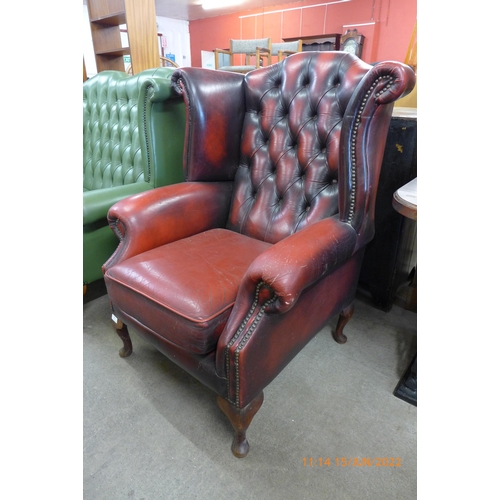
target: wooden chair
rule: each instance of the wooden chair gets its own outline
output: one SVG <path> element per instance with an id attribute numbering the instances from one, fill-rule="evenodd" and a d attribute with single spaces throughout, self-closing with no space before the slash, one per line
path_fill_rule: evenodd
<path id="1" fill-rule="evenodd" d="M 272 43 L 272 55 L 278 57 L 278 62 L 282 61 L 287 56 L 298 52 L 302 52 L 302 41 L 300 38 L 299 40 L 290 42 Z"/>
<path id="2" fill-rule="evenodd" d="M 174 61 L 168 58 L 161 56 L 160 57 L 160 66 L 163 67 L 172 67 L 179 68 L 180 66 Z"/>
<path id="3" fill-rule="evenodd" d="M 263 66 L 263 62 L 267 59 L 267 65 L 271 65 L 271 38 L 261 38 L 263 39 L 241 40 L 230 40 L 230 49 L 214 49 L 215 63 L 215 69 L 240 73 L 244 74 Z M 220 65 L 219 55 L 229 55 L 229 65 Z M 244 64 L 236 64 L 236 57 L 240 56 L 244 59 Z"/>

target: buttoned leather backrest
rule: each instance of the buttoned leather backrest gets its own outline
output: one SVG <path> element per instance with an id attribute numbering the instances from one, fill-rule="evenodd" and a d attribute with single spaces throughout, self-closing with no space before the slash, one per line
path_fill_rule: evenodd
<path id="1" fill-rule="evenodd" d="M 352 226 L 358 235 L 357 248 L 364 246 L 374 235 L 374 209 L 379 176 L 394 100 L 412 90 L 415 76 L 411 68 L 401 63 L 388 61 L 371 66 L 348 52 L 298 52 L 273 65 L 257 69 L 245 75 L 191 68 L 178 69 L 172 77 L 172 83 L 177 92 L 183 96 L 189 113 L 184 155 L 185 177 L 187 181 L 233 181 L 233 195 L 226 228 L 266 242 L 275 243 L 307 226 L 327 217 L 334 217 Z"/>
<path id="2" fill-rule="evenodd" d="M 83 186 L 85 191 L 121 186 L 136 183 L 147 183 L 155 187 L 182 180 L 181 165 L 173 164 L 172 160 L 177 158 L 183 147 L 183 128 L 185 117 L 185 110 L 183 102 L 171 87 L 171 76 L 175 68 L 151 68 L 133 76 L 117 71 L 103 71 L 83 83 Z"/>
<path id="3" fill-rule="evenodd" d="M 103 71 L 84 83 L 83 109 L 84 161 L 84 190 L 90 190 L 99 189 L 144 181 L 144 164 L 143 153 L 140 141 L 138 114 L 139 110 L 138 104 L 140 81 L 121 72 L 115 71 Z"/>
<path id="4" fill-rule="evenodd" d="M 246 111 L 243 128 L 240 161 L 236 175 L 234 193 L 228 228 L 261 240 L 274 243 L 316 221 L 339 213 L 339 163 L 341 156 L 341 130 L 347 108 L 354 89 L 369 70 L 369 66 L 343 53 L 332 54 L 318 52 L 296 54 L 278 64 L 250 73 L 245 77 Z"/>

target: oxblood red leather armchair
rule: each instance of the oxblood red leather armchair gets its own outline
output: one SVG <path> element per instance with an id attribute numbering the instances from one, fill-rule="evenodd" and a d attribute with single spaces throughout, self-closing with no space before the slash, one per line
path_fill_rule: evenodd
<path id="1" fill-rule="evenodd" d="M 343 327 L 350 317 L 365 245 L 374 235 L 374 209 L 378 177 L 394 100 L 410 92 L 416 79 L 411 68 L 396 62 L 384 62 L 373 67 L 345 52 L 304 52 L 246 75 L 195 68 L 182 68 L 173 73 L 172 84 L 185 98 L 187 113 L 184 165 L 186 182 L 135 195 L 112 206 L 107 219 L 120 240 L 117 250 L 104 267 L 106 284 L 119 334 L 124 344 L 119 355 L 128 356 L 133 351 L 126 324 L 216 393 L 218 402 L 236 430 L 231 451 L 240 458 L 248 453 L 247 428 L 263 401 L 263 390 L 321 328 L 341 314 L 333 338 L 344 343 Z"/>

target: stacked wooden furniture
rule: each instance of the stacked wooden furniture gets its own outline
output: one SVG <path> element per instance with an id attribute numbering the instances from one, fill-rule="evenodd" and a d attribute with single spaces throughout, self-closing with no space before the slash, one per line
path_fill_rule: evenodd
<path id="1" fill-rule="evenodd" d="M 340 49 L 340 40 L 341 34 L 337 33 L 332 33 L 334 34 L 329 34 L 283 38 L 283 42 L 289 42 L 298 41 L 300 38 L 302 41 L 302 51 L 336 51 Z"/>
<path id="2" fill-rule="evenodd" d="M 416 233 L 416 224 L 396 212 L 392 206 L 393 194 L 398 188 L 417 177 L 417 108 L 395 107 L 392 114 L 381 168 L 375 212 L 375 238 L 367 245 L 359 280 L 360 285 L 370 293 L 375 306 L 387 312 L 392 308 L 398 290 L 404 283 L 409 281 L 416 259 L 415 245 Z"/>
<path id="3" fill-rule="evenodd" d="M 92 37 L 96 61 L 97 71 L 110 70 L 125 71 L 123 55 L 130 55 L 135 74 L 147 69 L 159 67 L 159 54 L 157 37 L 156 14 L 154 0 L 143 0 L 139 2 L 132 0 L 87 0 Z M 120 31 L 120 25 L 126 25 L 129 47 L 122 47 Z"/>

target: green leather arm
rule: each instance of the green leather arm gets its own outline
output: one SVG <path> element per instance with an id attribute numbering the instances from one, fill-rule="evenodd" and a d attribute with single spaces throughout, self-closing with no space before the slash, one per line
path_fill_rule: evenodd
<path id="1" fill-rule="evenodd" d="M 151 184 L 143 182 L 125 185 L 91 191 L 85 191 L 83 194 L 83 227 L 97 222 L 101 220 L 107 220 L 107 215 L 109 208 L 117 202 L 131 195 L 146 191 L 152 189 Z"/>

